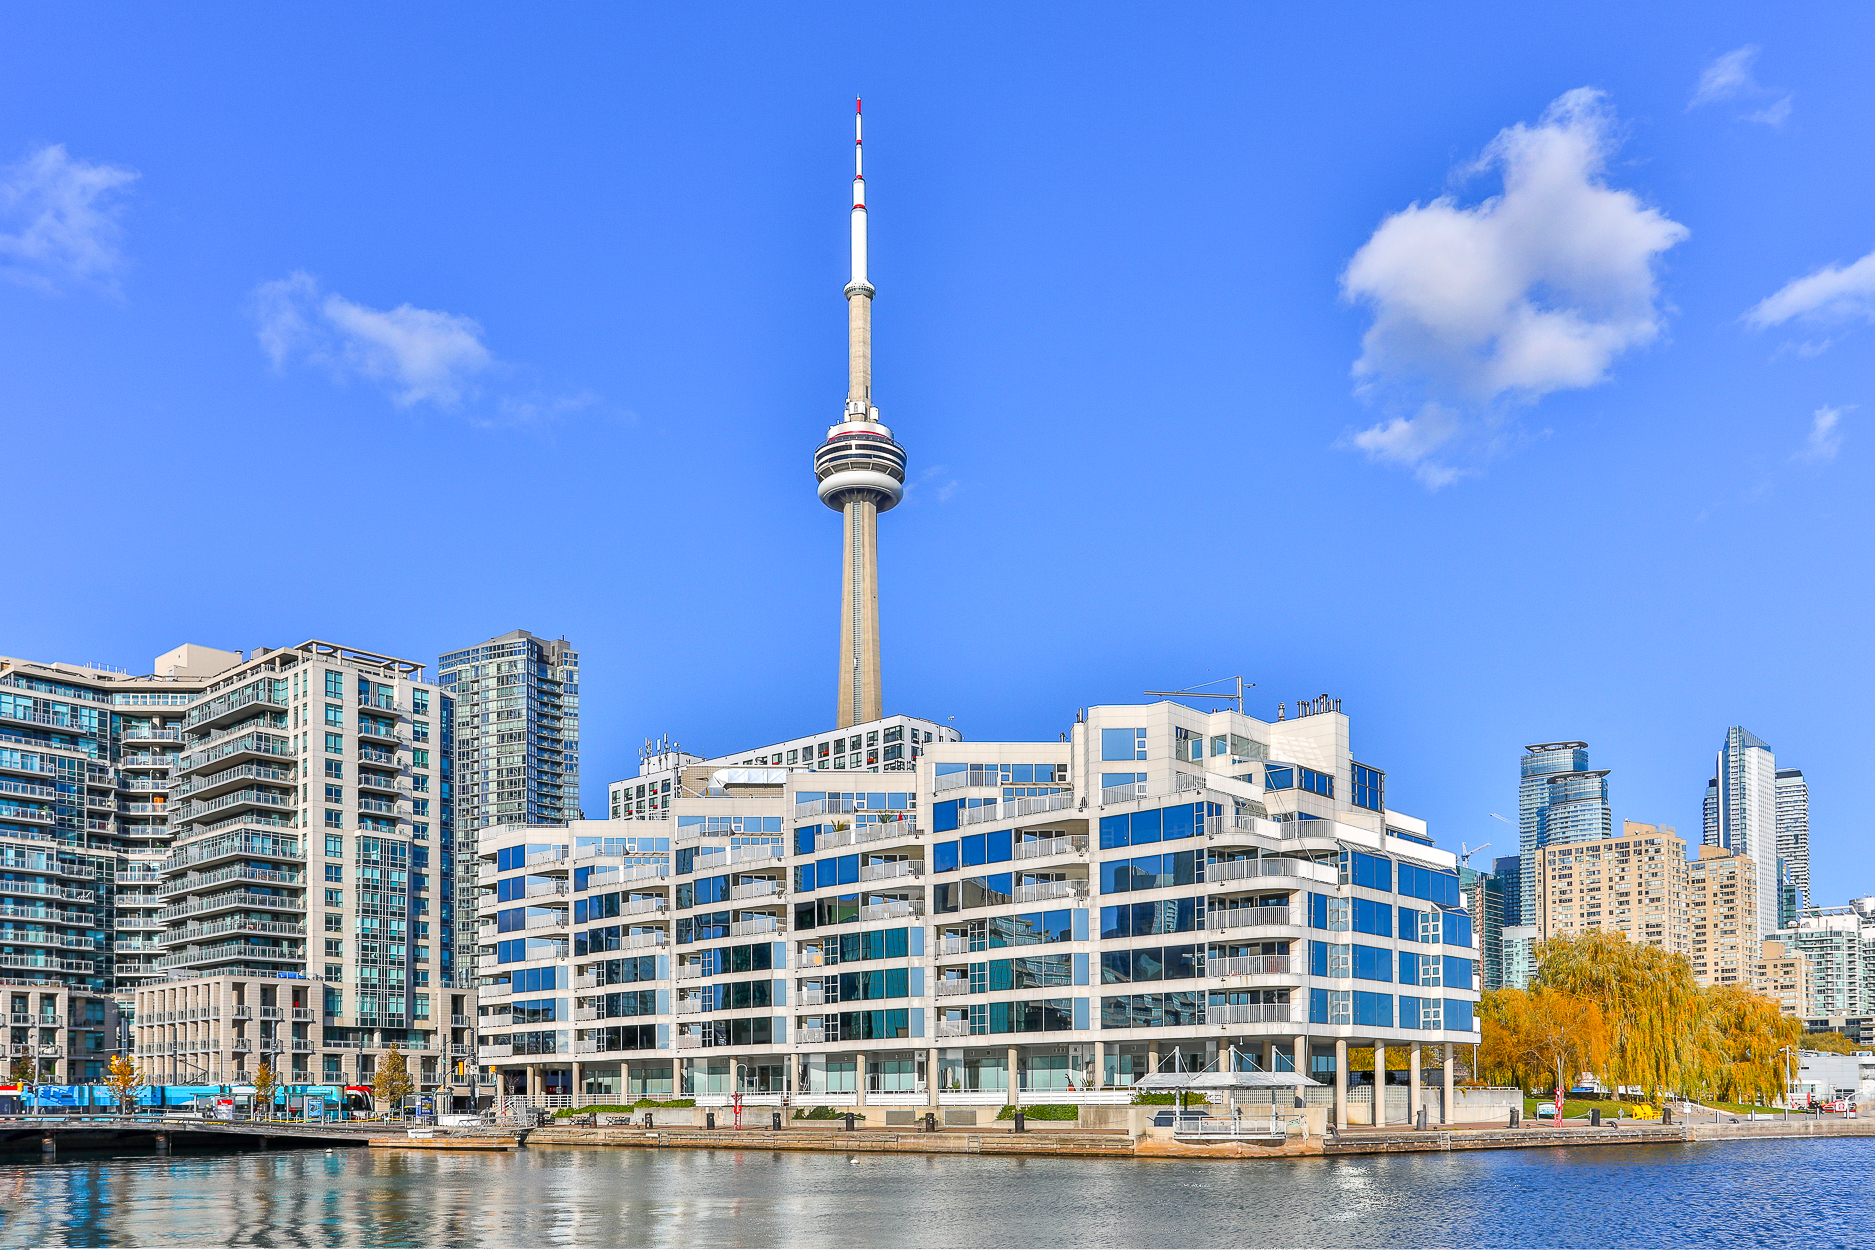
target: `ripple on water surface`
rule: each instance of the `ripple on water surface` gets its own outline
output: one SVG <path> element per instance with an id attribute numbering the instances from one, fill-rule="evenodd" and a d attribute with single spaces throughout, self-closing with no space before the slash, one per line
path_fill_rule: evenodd
<path id="1" fill-rule="evenodd" d="M 0 1166 L 0 1242 L 7 1246 L 226 1245 L 299 1246 L 1234 1246 L 1867 1246 L 1875 1232 L 1875 1140 L 1833 1140 L 1242 1162 L 945 1157 L 538 1148 L 498 1155 L 340 1150 L 102 1159 Z"/>

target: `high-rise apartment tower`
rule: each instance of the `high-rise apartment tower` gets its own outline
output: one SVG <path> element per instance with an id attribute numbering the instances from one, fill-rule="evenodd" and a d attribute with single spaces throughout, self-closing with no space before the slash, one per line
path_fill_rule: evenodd
<path id="1" fill-rule="evenodd" d="M 1717 756 L 1713 778 L 1709 781 L 1704 804 L 1704 844 L 1744 854 L 1753 861 L 1756 898 L 1752 919 L 1770 930 L 1778 914 L 1778 879 L 1776 861 L 1779 856 L 1775 755 L 1767 743 L 1736 725 L 1727 731 L 1726 739 Z"/>
<path id="2" fill-rule="evenodd" d="M 478 644 L 443 654 L 438 661 L 438 686 L 454 697 L 454 724 L 449 740 L 454 756 L 453 816 L 463 847 L 455 901 L 459 912 L 472 916 L 479 904 L 475 848 L 479 830 L 498 824 L 553 825 L 583 817 L 579 802 L 579 656 L 564 637 L 549 641 L 518 628 Z M 473 968 L 478 938 L 472 922 L 454 930 L 454 964 L 465 973 Z"/>
<path id="3" fill-rule="evenodd" d="M 1776 855 L 1786 866 L 1786 881 L 1796 889 L 1799 908 L 1811 905 L 1809 873 L 1809 812 L 1807 783 L 1800 768 L 1779 768 L 1774 773 L 1776 836 Z"/>
<path id="4" fill-rule="evenodd" d="M 1524 926 L 1537 923 L 1540 870 L 1537 852 L 1547 846 L 1612 837 L 1612 817 L 1606 780 L 1607 770 L 1589 770 L 1588 749 L 1586 742 L 1569 741 L 1529 745 L 1522 760 L 1519 801 L 1520 871 L 1518 916 Z"/>
<path id="5" fill-rule="evenodd" d="M 859 108 L 855 106 L 855 169 L 851 215 L 851 276 L 847 287 L 849 343 L 849 391 L 842 420 L 830 428 L 813 461 L 820 500 L 843 517 L 842 603 L 836 726 L 842 728 L 879 720 L 883 716 L 880 675 L 880 632 L 878 618 L 877 515 L 899 503 L 904 489 L 906 457 L 871 400 L 871 303 L 875 292 L 867 273 L 867 222 Z"/>

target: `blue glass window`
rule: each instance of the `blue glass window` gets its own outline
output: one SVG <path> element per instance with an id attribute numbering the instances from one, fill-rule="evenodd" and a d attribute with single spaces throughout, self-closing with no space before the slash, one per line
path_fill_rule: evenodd
<path id="1" fill-rule="evenodd" d="M 1326 977 L 1328 973 L 1328 944 L 1320 941 L 1310 941 L 1308 955 L 1308 971 L 1310 975 Z"/>
<path id="2" fill-rule="evenodd" d="M 1446 988 L 1469 990 L 1474 987 L 1473 972 L 1473 961 L 1469 959 L 1449 956 L 1444 956 L 1444 984 Z"/>
<path id="3" fill-rule="evenodd" d="M 1477 1030 L 1473 1019 L 1473 1003 L 1468 1000 L 1444 999 L 1444 1028 L 1449 1031 L 1470 1032 Z"/>
<path id="4" fill-rule="evenodd" d="M 956 800 L 933 803 L 932 828 L 934 832 L 956 831 L 959 827 L 959 813 L 960 801 Z"/>
<path id="5" fill-rule="evenodd" d="M 1287 767 L 1265 767 L 1264 789 L 1279 790 L 1294 788 L 1294 769 Z"/>
<path id="6" fill-rule="evenodd" d="M 1456 873 L 1434 870 L 1403 861 L 1400 865 L 1400 893 L 1431 902 L 1447 908 L 1456 908 L 1459 903 L 1458 879 Z"/>
<path id="7" fill-rule="evenodd" d="M 960 865 L 959 844 L 955 841 L 933 844 L 933 873 L 940 873 L 957 870 Z"/>
<path id="8" fill-rule="evenodd" d="M 1472 945 L 1472 926 L 1470 914 L 1460 911 L 1447 910 L 1441 913 L 1444 944 L 1468 947 Z"/>
<path id="9" fill-rule="evenodd" d="M 1324 988 L 1310 988 L 1309 993 L 1309 1023 L 1327 1024 L 1329 1020 L 1329 991 Z"/>
<path id="10" fill-rule="evenodd" d="M 1119 729 L 1102 729 L 1101 734 L 1102 761 L 1141 760 L 1146 759 L 1145 728 L 1123 728 Z"/>
<path id="11" fill-rule="evenodd" d="M 1308 898 L 1308 923 L 1310 927 L 1327 930 L 1328 926 L 1328 897 L 1317 893 L 1309 893 Z"/>
<path id="12" fill-rule="evenodd" d="M 1300 788 L 1313 793 L 1333 798 L 1333 776 L 1305 768 L 1300 768 Z"/>
<path id="13" fill-rule="evenodd" d="M 1392 905 L 1357 897 L 1352 900 L 1352 926 L 1354 931 L 1385 937 L 1392 937 Z"/>
<path id="14" fill-rule="evenodd" d="M 1354 1003 L 1354 1024 L 1359 1025 L 1389 1027 L 1393 1026 L 1393 998 L 1392 994 L 1374 993 L 1356 990 L 1353 995 Z"/>
<path id="15" fill-rule="evenodd" d="M 1382 891 L 1392 892 L 1392 862 L 1387 858 L 1356 851 L 1345 850 L 1341 853 L 1347 880 L 1352 884 Z"/>

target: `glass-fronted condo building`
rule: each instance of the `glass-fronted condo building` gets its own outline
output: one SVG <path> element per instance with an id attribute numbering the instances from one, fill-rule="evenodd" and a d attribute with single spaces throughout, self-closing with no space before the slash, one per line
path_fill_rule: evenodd
<path id="1" fill-rule="evenodd" d="M 482 838 L 481 1058 L 507 1095 L 607 1100 L 646 1094 L 788 1098 L 799 1104 L 927 1108 L 1127 1087 L 1150 1072 L 1233 1064 L 1312 1074 L 1344 1123 L 1361 1121 L 1372 1089 L 1348 1089 L 1348 1047 L 1382 1047 L 1380 1068 L 1409 1083 L 1428 1048 L 1475 1041 L 1480 958 L 1453 855 L 1433 847 L 1423 823 L 1386 808 L 1384 773 L 1350 756 L 1347 717 L 1325 700 L 1275 723 L 1173 703 L 1093 708 L 1060 743 L 924 741 L 913 767 L 895 771 L 811 770 L 768 749 L 726 765 L 659 760 L 679 773 L 669 803 L 636 819 L 486 830 Z"/>

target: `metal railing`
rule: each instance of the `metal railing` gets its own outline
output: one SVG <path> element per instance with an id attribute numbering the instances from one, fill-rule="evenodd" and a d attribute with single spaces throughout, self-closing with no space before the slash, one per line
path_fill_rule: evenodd
<path id="1" fill-rule="evenodd" d="M 1229 1004 L 1206 1007 L 1206 1024 L 1213 1025 L 1256 1023 L 1291 1022 L 1294 1017 L 1292 1004 L 1257 1003 L 1253 1004 Z"/>
<path id="2" fill-rule="evenodd" d="M 970 1022 L 966 1020 L 941 1019 L 937 1022 L 937 1037 L 954 1037 L 970 1035 Z"/>
<path id="3" fill-rule="evenodd" d="M 1207 972 L 1214 976 L 1244 976 L 1290 974 L 1292 970 L 1292 955 L 1255 955 L 1232 957 L 1214 958 L 1207 961 Z"/>
<path id="4" fill-rule="evenodd" d="M 1086 899 L 1088 891 L 1086 882 L 1077 880 L 1059 880 L 1028 883 L 1014 886 L 1013 901 L 1019 903 L 1028 903 L 1063 898 Z"/>
<path id="5" fill-rule="evenodd" d="M 970 979 L 965 978 L 956 978 L 940 979 L 933 982 L 936 996 L 944 997 L 968 994 L 972 992 Z"/>
<path id="6" fill-rule="evenodd" d="M 1206 926 L 1208 930 L 1218 931 L 1251 927 L 1289 925 L 1293 923 L 1291 909 L 1284 907 L 1245 907 L 1232 909 L 1213 909 L 1207 911 Z"/>
<path id="7" fill-rule="evenodd" d="M 923 903 L 903 900 L 890 900 L 890 901 L 862 906 L 860 910 L 859 919 L 863 922 L 921 917 L 925 914 Z"/>
<path id="8" fill-rule="evenodd" d="M 1123 803 L 1139 798 L 1147 797 L 1147 788 L 1145 783 L 1134 783 L 1126 785 L 1102 788 L 1100 801 L 1102 805 Z"/>
<path id="9" fill-rule="evenodd" d="M 903 877 L 921 877 L 923 873 L 923 861 L 907 859 L 862 865 L 859 870 L 859 881 L 887 880 Z"/>

